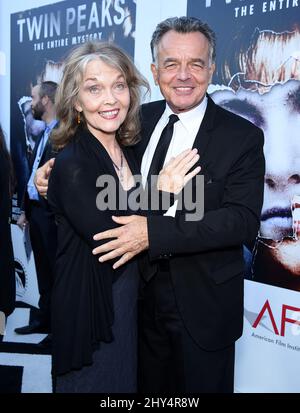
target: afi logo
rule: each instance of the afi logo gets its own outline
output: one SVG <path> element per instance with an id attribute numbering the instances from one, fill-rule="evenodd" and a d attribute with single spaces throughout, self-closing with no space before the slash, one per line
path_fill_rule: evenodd
<path id="1" fill-rule="evenodd" d="M 257 327 L 264 315 L 264 313 L 268 313 L 268 315 L 272 324 L 275 335 L 285 336 L 285 329 L 286 323 L 296 324 L 296 325 L 300 326 L 299 315 L 300 317 L 300 308 L 295 307 L 284 304 L 282 305 L 281 320 L 280 325 L 277 326 L 271 307 L 268 299 L 263 306 L 255 321 L 252 326 L 253 328 Z M 289 318 L 287 315 L 287 311 L 294 311 L 293 315 L 297 318 Z M 280 334 L 279 332 L 279 328 L 280 327 Z"/>

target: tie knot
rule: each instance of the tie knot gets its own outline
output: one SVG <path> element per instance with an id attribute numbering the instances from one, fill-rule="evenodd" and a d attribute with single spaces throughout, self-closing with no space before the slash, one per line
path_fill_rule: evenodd
<path id="1" fill-rule="evenodd" d="M 179 117 L 177 115 L 173 114 L 172 113 L 169 117 L 169 120 L 168 125 L 171 126 L 175 124 L 179 119 Z"/>

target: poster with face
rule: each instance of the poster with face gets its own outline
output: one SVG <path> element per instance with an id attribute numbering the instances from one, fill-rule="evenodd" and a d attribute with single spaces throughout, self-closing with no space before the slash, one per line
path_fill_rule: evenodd
<path id="1" fill-rule="evenodd" d="M 223 107 L 250 120 L 264 131 L 265 142 L 264 149 L 266 164 L 264 195 L 260 230 L 255 244 L 244 248 L 247 262 L 247 278 L 253 280 L 280 287 L 300 291 L 300 259 L 299 214 L 300 178 L 300 143 L 299 139 L 300 111 L 300 3 L 291 1 L 212 1 L 189 1 L 187 13 L 200 18 L 210 24 L 217 34 L 217 50 L 216 71 L 209 91 L 214 101 Z"/>
<path id="2" fill-rule="evenodd" d="M 300 184 L 300 142 L 299 138 L 300 118 L 300 2 L 291 0 L 252 1 L 248 0 L 188 0 L 187 15 L 198 17 L 209 24 L 217 34 L 217 51 L 216 68 L 209 92 L 215 103 L 249 120 L 264 131 L 264 151 L 266 163 L 264 194 L 260 229 L 255 242 L 244 247 L 245 257 L 247 265 L 244 295 L 244 333 L 236 344 L 235 375 L 235 391 L 243 393 L 274 392 L 299 392 L 300 310 L 299 300 L 300 282 L 300 242 L 299 238 Z"/>

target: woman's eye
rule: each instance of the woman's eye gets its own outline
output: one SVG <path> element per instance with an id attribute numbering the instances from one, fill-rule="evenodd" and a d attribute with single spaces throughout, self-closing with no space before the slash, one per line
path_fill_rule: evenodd
<path id="1" fill-rule="evenodd" d="M 95 94 L 99 93 L 100 92 L 100 88 L 97 86 L 91 86 L 89 89 L 90 93 Z"/>
<path id="2" fill-rule="evenodd" d="M 120 91 L 124 90 L 126 88 L 126 84 L 124 83 L 117 83 L 115 86 L 116 89 Z"/>

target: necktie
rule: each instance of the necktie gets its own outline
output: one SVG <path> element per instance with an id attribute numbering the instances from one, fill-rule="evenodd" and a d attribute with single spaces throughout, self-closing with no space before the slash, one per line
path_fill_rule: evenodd
<path id="1" fill-rule="evenodd" d="M 147 178 L 149 184 L 155 185 L 154 181 L 151 182 L 151 176 L 158 175 L 163 166 L 166 155 L 173 135 L 174 125 L 179 119 L 177 115 L 173 114 L 169 116 L 169 120 L 167 124 L 163 130 L 160 137 L 152 159 Z M 158 269 L 158 263 L 151 263 L 148 254 L 143 254 L 139 259 L 139 266 L 142 277 L 147 283 L 157 273 Z"/>
<path id="2" fill-rule="evenodd" d="M 174 125 L 179 119 L 177 115 L 173 114 L 169 116 L 169 121 L 163 130 L 153 156 L 151 164 L 149 170 L 147 179 L 149 183 L 152 175 L 158 175 L 163 166 L 166 155 L 172 138 L 173 133 Z"/>

